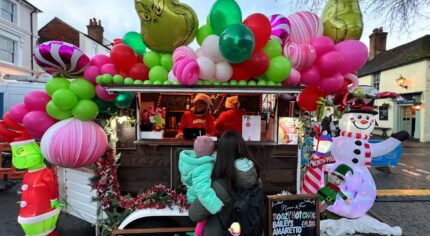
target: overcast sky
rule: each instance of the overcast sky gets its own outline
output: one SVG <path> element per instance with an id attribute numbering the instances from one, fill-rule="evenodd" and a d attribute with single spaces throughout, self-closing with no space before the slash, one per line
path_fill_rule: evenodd
<path id="1" fill-rule="evenodd" d="M 101 20 L 105 31 L 105 37 L 111 41 L 115 38 L 121 38 L 126 32 L 133 31 L 140 32 L 140 23 L 134 8 L 134 1 L 130 0 L 45 0 L 28 0 L 42 11 L 39 15 L 38 28 L 42 27 L 53 18 L 57 17 L 61 19 L 82 32 L 86 33 L 89 19 L 94 17 Z M 364 31 L 361 40 L 368 45 L 369 39 L 368 37 L 374 28 L 382 26 L 389 33 L 387 43 L 387 50 L 406 43 L 430 33 L 430 22 L 422 21 L 418 20 L 409 30 L 409 33 L 400 33 L 402 29 L 397 29 L 391 32 L 388 27 L 390 24 L 382 19 L 378 20 L 377 17 L 370 15 L 364 12 Z M 258 12 L 266 15 L 277 14 L 282 14 L 286 16 L 300 10 L 309 10 L 302 8 L 291 6 L 292 0 L 236 0 L 241 7 L 244 18 L 250 14 Z M 211 7 L 215 0 L 180 0 L 180 2 L 186 3 L 194 9 L 198 16 L 200 21 L 200 26 L 204 24 Z M 320 11 L 316 13 L 320 16 Z"/>

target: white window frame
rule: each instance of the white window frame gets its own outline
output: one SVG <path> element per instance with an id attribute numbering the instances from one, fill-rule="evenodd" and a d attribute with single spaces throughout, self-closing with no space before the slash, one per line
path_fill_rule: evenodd
<path id="1" fill-rule="evenodd" d="M 22 64 L 22 42 L 21 37 L 18 36 L 14 34 L 12 34 L 6 31 L 4 31 L 0 29 L 0 36 L 11 40 L 15 42 L 15 52 L 14 63 L 7 61 L 0 60 L 0 63 L 12 65 L 17 66 L 21 66 Z"/>
<path id="2" fill-rule="evenodd" d="M 12 23 L 10 20 L 2 18 L 1 16 L 1 11 L 0 13 L 0 19 L 8 22 L 15 25 L 18 25 L 19 15 L 19 9 L 18 11 L 19 6 L 17 2 L 10 0 L 0 0 L 0 11 L 4 10 L 1 8 L 1 4 L 3 1 L 7 1 L 13 4 L 13 8 L 14 12 L 12 14 Z"/>
<path id="3" fill-rule="evenodd" d="M 98 54 L 98 44 L 93 42 L 92 43 L 91 48 L 91 52 L 93 55 L 91 56 L 94 56 Z"/>
<path id="4" fill-rule="evenodd" d="M 372 86 L 379 91 L 380 90 L 381 76 L 380 78 L 381 74 L 380 72 L 375 72 L 377 73 L 372 74 Z"/>

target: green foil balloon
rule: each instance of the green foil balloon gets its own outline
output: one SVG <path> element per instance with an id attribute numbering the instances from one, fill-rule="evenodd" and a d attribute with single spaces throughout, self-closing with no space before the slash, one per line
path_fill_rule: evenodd
<path id="1" fill-rule="evenodd" d="M 248 59 L 251 55 L 254 49 L 255 45 L 254 35 L 250 29 L 246 26 L 242 24 L 235 24 L 229 26 L 220 36 L 219 45 L 222 56 L 228 61 L 232 63 L 240 63 Z"/>
<path id="2" fill-rule="evenodd" d="M 135 0 L 135 7 L 141 22 L 141 34 L 144 42 L 147 47 L 155 51 L 172 53 L 177 47 L 190 44 L 193 40 L 197 32 L 199 23 L 196 14 L 192 8 L 185 4 L 179 3 L 179 0 Z"/>
<path id="3" fill-rule="evenodd" d="M 134 50 L 137 55 L 141 55 L 145 54 L 146 50 L 146 46 L 142 40 L 142 38 L 140 34 L 132 31 L 127 33 L 123 36 L 123 43 L 129 46 Z"/>
<path id="4" fill-rule="evenodd" d="M 200 27 L 197 33 L 196 37 L 197 43 L 201 46 L 204 40 L 210 35 L 214 34 L 212 29 L 210 25 L 202 25 L 204 26 Z"/>
<path id="5" fill-rule="evenodd" d="M 90 100 L 80 100 L 77 105 L 73 108 L 72 113 L 75 118 L 80 120 L 87 121 L 91 120 L 97 117 L 99 110 L 97 105 L 94 101 Z"/>
<path id="6" fill-rule="evenodd" d="M 242 24 L 242 15 L 240 7 L 235 0 L 217 0 L 213 6 L 210 12 L 210 24 L 213 30 L 216 35 L 220 35 L 228 26 L 235 24 Z"/>
<path id="7" fill-rule="evenodd" d="M 363 24 L 362 15 L 359 4 L 359 0 L 329 0 L 326 5 L 324 9 L 321 17 L 324 27 L 324 35 L 329 37 L 333 39 L 337 43 L 346 40 L 350 39 L 354 39 L 359 40 L 361 37 L 363 29 Z"/>
<path id="8" fill-rule="evenodd" d="M 122 108 L 129 107 L 132 102 L 134 98 L 133 94 L 129 92 L 121 92 L 123 93 L 118 93 L 117 97 L 115 98 L 114 103 L 118 108 Z"/>

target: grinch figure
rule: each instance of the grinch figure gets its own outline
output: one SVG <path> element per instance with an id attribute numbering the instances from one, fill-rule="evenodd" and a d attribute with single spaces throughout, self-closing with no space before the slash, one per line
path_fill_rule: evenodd
<path id="1" fill-rule="evenodd" d="M 345 164 L 341 164 L 332 172 L 328 175 L 326 171 L 325 176 L 325 186 L 320 189 L 317 194 L 318 194 L 321 204 L 320 212 L 324 211 L 327 207 L 334 204 L 338 195 L 340 195 L 347 205 L 349 205 L 349 200 L 347 196 L 340 190 L 340 186 L 345 182 L 345 175 L 349 172 L 354 173 L 351 167 Z"/>
<path id="2" fill-rule="evenodd" d="M 44 158 L 39 147 L 34 140 L 28 140 L 24 141 L 10 143 L 13 157 L 12 161 L 14 166 L 19 169 L 28 169 L 28 172 L 24 175 L 21 188 L 22 192 L 22 197 L 20 203 L 20 211 L 18 220 L 26 235 L 57 235 L 54 231 L 60 210 L 61 205 L 58 201 L 58 184 L 51 170 L 47 168 L 44 162 Z"/>

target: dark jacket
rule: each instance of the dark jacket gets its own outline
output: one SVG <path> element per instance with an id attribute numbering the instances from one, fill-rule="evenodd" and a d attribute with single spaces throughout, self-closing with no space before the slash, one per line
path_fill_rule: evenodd
<path id="1" fill-rule="evenodd" d="M 211 215 L 198 199 L 194 201 L 189 210 L 189 216 L 192 221 L 197 222 L 207 218 L 204 232 L 204 236 L 215 236 L 222 235 L 221 226 L 217 217 L 217 215 Z M 212 187 L 215 191 L 216 195 L 221 199 L 224 205 L 219 213 L 218 212 L 219 217 L 223 223 L 223 228 L 228 228 L 232 222 L 231 215 L 232 217 L 233 203 L 234 203 L 232 194 L 229 192 L 226 181 L 223 179 L 217 179 L 212 182 Z M 246 159 L 236 160 L 237 180 L 236 189 L 246 189 L 251 187 L 259 181 L 256 170 L 253 166 L 252 162 Z"/>

